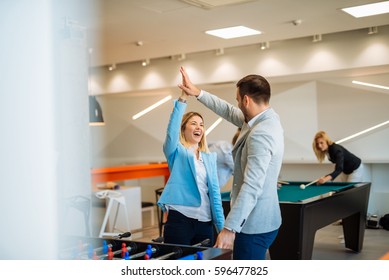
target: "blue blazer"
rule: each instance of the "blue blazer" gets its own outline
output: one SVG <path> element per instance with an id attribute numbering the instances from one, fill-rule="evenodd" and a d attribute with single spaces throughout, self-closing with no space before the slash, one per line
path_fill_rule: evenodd
<path id="1" fill-rule="evenodd" d="M 168 163 L 170 174 L 168 181 L 158 202 L 159 207 L 164 211 L 168 210 L 164 207 L 171 204 L 188 206 L 199 207 L 201 203 L 200 196 L 196 180 L 195 159 L 193 153 L 183 146 L 180 142 L 180 129 L 183 115 L 188 104 L 174 100 L 174 108 L 169 121 L 166 137 L 163 147 L 163 151 Z M 207 183 L 209 194 L 212 218 L 217 230 L 220 231 L 224 225 L 224 217 L 217 174 L 216 153 L 207 153 L 201 152 L 201 154 L 207 174 Z"/>

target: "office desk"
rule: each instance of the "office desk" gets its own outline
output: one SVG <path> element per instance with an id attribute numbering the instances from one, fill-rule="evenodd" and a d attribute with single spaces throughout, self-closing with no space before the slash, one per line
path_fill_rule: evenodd
<path id="1" fill-rule="evenodd" d="M 91 170 L 92 186 L 95 187 L 97 183 L 112 181 L 119 181 L 153 177 L 164 176 L 164 183 L 166 184 L 170 174 L 167 163 L 152 163 L 150 164 L 129 165 L 123 166 L 119 166 L 99 168 L 95 168 Z"/>

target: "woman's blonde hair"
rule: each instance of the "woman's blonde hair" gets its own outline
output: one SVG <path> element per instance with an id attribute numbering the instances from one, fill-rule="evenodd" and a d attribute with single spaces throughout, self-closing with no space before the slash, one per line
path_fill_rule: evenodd
<path id="1" fill-rule="evenodd" d="M 185 128 L 187 123 L 193 116 L 197 116 L 200 117 L 204 122 L 204 120 L 201 114 L 196 112 L 188 112 L 183 115 L 183 116 L 181 124 L 180 137 L 180 141 L 185 147 L 189 147 L 190 145 L 186 140 L 184 134 Z M 204 129 L 204 133 L 199 144 L 199 151 L 205 152 L 207 153 L 209 152 L 208 147 L 206 140 L 205 134 L 205 130 Z"/>
<path id="2" fill-rule="evenodd" d="M 312 144 L 313 149 L 316 156 L 320 163 L 321 163 L 324 161 L 326 154 L 326 152 L 324 152 L 318 149 L 317 146 L 317 139 L 322 138 L 326 141 L 327 145 L 331 145 L 334 143 L 329 137 L 325 131 L 320 131 L 316 133 Z"/>

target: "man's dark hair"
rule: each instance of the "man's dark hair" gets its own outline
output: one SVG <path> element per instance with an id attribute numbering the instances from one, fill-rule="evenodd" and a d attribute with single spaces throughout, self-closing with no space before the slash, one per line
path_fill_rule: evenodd
<path id="1" fill-rule="evenodd" d="M 237 82 L 236 86 L 239 89 L 239 93 L 242 99 L 246 94 L 253 99 L 257 104 L 261 103 L 265 103 L 265 104 L 269 103 L 271 94 L 270 84 L 268 82 L 265 78 L 259 75 L 248 75 Z"/>

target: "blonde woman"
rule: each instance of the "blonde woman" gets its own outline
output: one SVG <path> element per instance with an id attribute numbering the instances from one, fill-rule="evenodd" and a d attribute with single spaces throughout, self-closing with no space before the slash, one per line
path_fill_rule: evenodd
<path id="1" fill-rule="evenodd" d="M 332 181 L 340 175 L 343 182 L 363 182 L 363 165 L 360 158 L 356 156 L 350 152 L 342 146 L 332 141 L 329 137 L 326 132 L 322 131 L 316 132 L 313 142 L 313 149 L 316 156 L 320 163 L 324 161 L 326 155 L 330 161 L 335 164 L 335 170 L 331 173 L 324 176 L 319 179 L 317 183 L 319 184 L 323 184 L 329 181 Z"/>
<path id="2" fill-rule="evenodd" d="M 170 176 L 158 203 L 164 212 L 168 212 L 163 234 L 164 242 L 177 244 L 192 245 L 210 239 L 210 247 L 214 244 L 214 224 L 217 232 L 222 231 L 224 224 L 224 217 L 217 174 L 216 153 L 209 153 L 206 141 L 203 116 L 196 112 L 184 113 L 187 106 L 185 93 L 182 93 L 181 97 L 174 101 L 174 107 L 170 117 L 165 141 L 163 146 L 163 150 L 169 166 Z"/>

